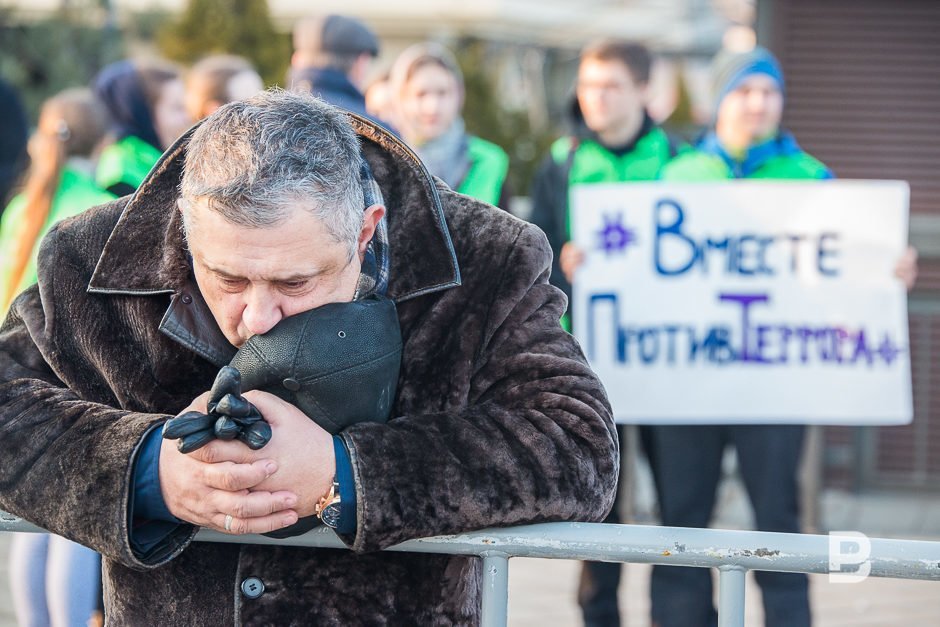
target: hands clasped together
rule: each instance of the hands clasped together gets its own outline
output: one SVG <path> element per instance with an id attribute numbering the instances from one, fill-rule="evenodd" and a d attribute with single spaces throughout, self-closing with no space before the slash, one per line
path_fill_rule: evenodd
<path id="1" fill-rule="evenodd" d="M 301 517 L 313 515 L 317 500 L 329 490 L 335 470 L 332 436 L 294 406 L 267 392 L 250 391 L 240 397 L 237 390 L 220 410 L 219 405 L 225 395 L 219 394 L 220 385 L 213 385 L 213 391 L 202 394 L 166 425 L 170 437 L 179 437 L 179 447 L 167 439 L 162 440 L 159 463 L 159 475 L 162 495 L 169 511 L 178 518 L 197 525 L 235 534 L 267 533 L 292 525 Z M 201 429 L 180 435 L 199 420 L 193 412 L 209 416 Z M 241 400 L 249 402 L 258 412 L 242 411 Z M 268 428 L 270 432 L 269 442 L 261 442 Z"/>

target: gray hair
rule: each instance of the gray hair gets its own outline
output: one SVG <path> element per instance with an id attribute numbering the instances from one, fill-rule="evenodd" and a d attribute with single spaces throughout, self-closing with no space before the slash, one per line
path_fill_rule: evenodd
<path id="1" fill-rule="evenodd" d="M 352 256 L 363 223 L 364 198 L 360 175 L 359 141 L 346 116 L 338 109 L 310 95 L 271 89 L 244 101 L 226 104 L 206 119 L 195 131 L 188 145 L 180 190 L 184 206 L 184 230 L 186 226 L 185 204 L 203 198 L 210 207 L 234 224 L 259 228 L 272 226 L 287 218 L 299 203 L 310 210 L 337 242 L 349 244 Z"/>

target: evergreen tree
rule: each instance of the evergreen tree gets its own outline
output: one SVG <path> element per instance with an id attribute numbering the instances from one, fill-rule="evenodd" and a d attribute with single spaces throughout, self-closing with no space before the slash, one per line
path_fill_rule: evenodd
<path id="1" fill-rule="evenodd" d="M 0 75 L 16 87 L 33 122 L 37 119 L 39 108 L 44 100 L 65 88 L 86 85 L 102 66 L 119 58 L 123 51 L 119 33 L 102 25 L 101 12 L 95 0 L 74 0 L 69 6 L 61 8 L 44 20 L 29 19 L 18 15 L 8 8 L 0 7 Z"/>
<path id="2" fill-rule="evenodd" d="M 510 157 L 509 188 L 513 195 L 524 195 L 528 193 L 539 159 L 548 149 L 553 138 L 552 131 L 534 129 L 525 111 L 508 110 L 501 105 L 494 82 L 492 59 L 488 58 L 487 43 L 481 40 L 468 38 L 457 43 L 455 54 L 464 76 L 465 96 L 463 115 L 468 132 L 495 143 L 504 149 Z"/>
<path id="3" fill-rule="evenodd" d="M 243 56 L 252 62 L 267 84 L 283 84 L 290 58 L 290 42 L 287 34 L 280 33 L 275 30 L 271 21 L 266 0 L 189 0 L 188 6 L 179 19 L 163 28 L 158 37 L 158 44 L 161 51 L 167 58 L 186 64 L 190 64 L 209 54 L 229 53 Z"/>
<path id="4" fill-rule="evenodd" d="M 678 94 L 676 107 L 667 120 L 663 121 L 663 127 L 688 141 L 694 141 L 701 131 L 694 118 L 692 101 L 690 92 L 684 76 L 683 66 L 679 65 L 676 76 Z"/>

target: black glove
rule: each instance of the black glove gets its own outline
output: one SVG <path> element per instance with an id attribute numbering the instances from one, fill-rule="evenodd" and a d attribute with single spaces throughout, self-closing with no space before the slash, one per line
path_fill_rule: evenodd
<path id="1" fill-rule="evenodd" d="M 200 448 L 216 438 L 224 440 L 238 439 L 254 450 L 260 449 L 270 441 L 272 434 L 271 427 L 263 418 L 258 409 L 241 396 L 241 375 L 235 367 L 224 366 L 217 375 L 210 392 L 209 400 L 207 404 L 208 414 L 192 411 L 170 419 L 164 426 L 163 435 L 164 439 L 178 439 L 178 450 L 182 453 L 189 453 Z"/>

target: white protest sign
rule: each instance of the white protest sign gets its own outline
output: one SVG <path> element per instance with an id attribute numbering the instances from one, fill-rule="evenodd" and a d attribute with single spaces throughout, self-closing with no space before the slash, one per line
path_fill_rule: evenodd
<path id="1" fill-rule="evenodd" d="M 900 181 L 735 182 L 695 184 L 637 183 L 578 186 L 572 189 L 572 239 L 587 255 L 575 278 L 572 308 L 574 331 L 589 361 L 606 386 L 617 421 L 643 423 L 754 423 L 907 424 L 913 419 L 905 287 L 892 271 L 906 248 L 909 186 Z"/>

